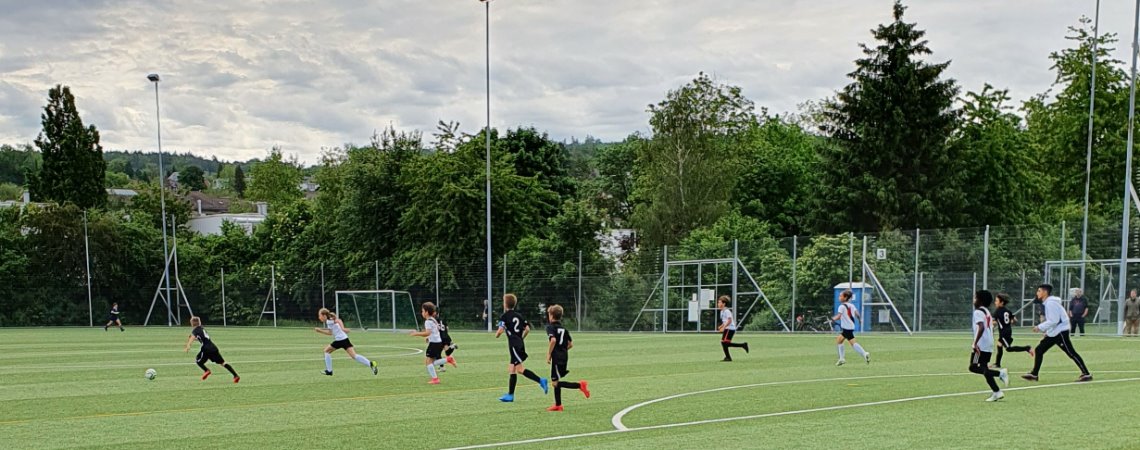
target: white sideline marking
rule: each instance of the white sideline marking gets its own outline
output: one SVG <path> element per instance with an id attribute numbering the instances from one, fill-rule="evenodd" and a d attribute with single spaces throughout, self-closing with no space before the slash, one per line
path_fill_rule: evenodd
<path id="1" fill-rule="evenodd" d="M 991 391 L 986 390 L 922 396 L 854 404 L 770 413 L 763 414 L 704 420 L 657 425 L 631 428 L 623 428 L 601 431 L 540 438 L 450 448 L 446 450 L 459 450 L 498 447 L 554 441 L 641 431 L 663 429 L 746 420 L 840 410 L 934 399 L 986 394 Z M 1004 389 L 1004 391 L 1014 391 L 1094 384 L 1102 384 L 1124 382 L 1140 381 L 1140 377 L 1109 380 L 1096 380 L 1084 383 L 1076 383 L 1072 382 L 1029 386 Z M 958 374 L 938 374 L 941 376 Z M 840 378 L 830 381 L 839 381 L 844 379 Z M 969 373 L 960 375 L 975 375 Z"/>

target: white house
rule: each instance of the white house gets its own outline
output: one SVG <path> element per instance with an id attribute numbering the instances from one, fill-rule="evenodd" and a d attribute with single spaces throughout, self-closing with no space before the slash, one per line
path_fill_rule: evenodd
<path id="1" fill-rule="evenodd" d="M 232 223 L 241 227 L 245 230 L 246 234 L 250 234 L 257 225 L 265 221 L 267 214 L 267 204 L 263 202 L 257 202 L 257 213 L 227 213 L 207 215 L 201 215 L 199 209 L 199 215 L 188 220 L 188 227 L 195 232 L 205 235 L 221 235 L 223 223 L 228 222 Z M 201 209 L 201 203 L 197 203 Z"/>

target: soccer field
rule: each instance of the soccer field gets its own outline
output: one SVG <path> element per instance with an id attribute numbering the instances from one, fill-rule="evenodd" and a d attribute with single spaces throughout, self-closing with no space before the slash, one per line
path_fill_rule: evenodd
<path id="1" fill-rule="evenodd" d="M 129 328 L 124 332 L 89 329 L 2 329 L 0 333 L 0 432 L 7 448 L 115 447 L 120 448 L 448 448 L 490 444 L 561 448 L 974 448 L 1140 448 L 1140 340 L 1092 337 L 1074 339 L 1096 379 L 1088 384 L 1071 383 L 1079 373 L 1059 349 L 1048 353 L 1039 384 L 1018 379 L 1032 365 L 1025 353 L 1005 356 L 1013 380 L 1002 402 L 984 403 L 988 391 L 982 376 L 968 373 L 969 337 L 965 334 L 908 336 L 870 335 L 858 338 L 874 357 L 868 366 L 849 350 L 847 366 L 835 367 L 834 336 L 741 334 L 735 340 L 751 342 L 751 354 L 733 348 L 735 362 L 723 363 L 717 335 L 688 335 L 575 333 L 568 380 L 589 379 L 592 398 L 586 400 L 578 391 L 563 391 L 564 413 L 546 413 L 554 398 L 520 375 L 515 403 L 500 403 L 497 398 L 506 391 L 507 342 L 486 333 L 455 332 L 457 368 L 448 367 L 440 385 L 430 387 L 423 365 L 423 339 L 383 332 L 355 332 L 350 336 L 361 354 L 380 361 L 379 376 L 336 352 L 333 377 L 322 376 L 321 350 L 329 339 L 308 329 L 211 328 L 207 330 L 243 379 L 236 386 L 220 366 L 206 382 L 192 360 L 199 345 L 182 354 L 189 328 Z M 539 332 L 528 338 L 529 368 L 546 377 L 544 336 Z M 146 368 L 158 370 L 156 381 L 142 377 Z M 1022 331 L 1019 344 L 1029 342 L 1032 336 Z M 552 442 L 524 442 L 541 438 L 558 439 Z"/>

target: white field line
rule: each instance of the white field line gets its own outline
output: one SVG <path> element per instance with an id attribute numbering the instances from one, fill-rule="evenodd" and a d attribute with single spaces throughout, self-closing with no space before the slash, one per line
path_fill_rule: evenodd
<path id="1" fill-rule="evenodd" d="M 108 368 L 107 364 L 99 365 L 79 365 L 60 363 L 60 364 L 29 366 L 17 366 L 5 367 L 5 369 L 16 369 L 20 371 L 31 370 L 50 370 L 54 371 L 71 370 L 104 369 Z M 241 360 L 227 358 L 227 362 L 239 364 L 282 363 L 294 362 L 321 361 L 320 357 L 315 356 L 310 358 L 296 359 Z M 403 347 L 381 346 L 372 346 L 378 348 L 390 348 L 404 350 L 409 350 L 409 352 L 389 355 L 371 355 L 370 359 L 397 358 L 422 354 L 425 350 Z M 112 366 L 116 369 L 138 367 L 136 368 L 173 366 L 194 366 L 196 363 L 184 362 L 170 363 L 133 364 L 117 365 Z M 337 353 L 334 353 L 334 359 L 339 359 Z"/>
<path id="2" fill-rule="evenodd" d="M 987 390 L 930 395 L 844 405 L 743 416 L 675 423 L 631 428 L 623 428 L 593 432 L 493 443 L 451 448 L 446 450 L 456 450 L 486 448 L 547 442 L 640 431 L 663 429 L 746 420 L 858 408 L 944 398 L 986 394 L 991 392 Z M 1083 385 L 1140 381 L 1140 377 L 1109 380 L 1098 380 L 1085 383 L 1064 383 L 1037 385 L 1005 389 L 1004 391 L 1014 391 Z M 848 380 L 852 378 L 836 378 L 827 380 L 812 380 L 816 382 L 825 381 L 837 381 Z M 735 386 L 713 390 L 707 390 L 701 392 L 710 392 L 735 388 L 740 388 L 745 386 Z M 955 375 L 967 375 L 965 374 L 940 374 L 936 376 Z M 883 377 L 866 377 L 868 378 L 890 378 L 884 375 Z M 676 398 L 679 396 L 672 396 L 668 398 Z"/>

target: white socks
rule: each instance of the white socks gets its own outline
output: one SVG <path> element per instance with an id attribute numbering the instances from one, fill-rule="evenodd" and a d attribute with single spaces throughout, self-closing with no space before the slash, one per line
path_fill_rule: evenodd
<path id="1" fill-rule="evenodd" d="M 435 364 L 433 363 L 434 364 L 430 364 L 426 365 L 427 371 L 429 375 L 432 379 L 438 378 L 436 371 Z"/>
<path id="2" fill-rule="evenodd" d="M 866 357 L 867 352 L 862 348 L 860 344 L 856 343 L 852 345 L 854 346 L 853 347 L 861 356 Z"/>
<path id="3" fill-rule="evenodd" d="M 332 358 L 330 354 L 325 352 L 324 357 L 326 369 L 328 372 L 332 372 Z"/>
<path id="4" fill-rule="evenodd" d="M 845 351 L 844 344 L 840 344 L 837 346 L 838 350 L 839 359 L 841 360 L 845 359 Z"/>
<path id="5" fill-rule="evenodd" d="M 371 366 L 371 362 L 365 357 L 361 355 L 357 354 L 354 359 L 358 362 L 364 365 L 369 367 Z"/>

